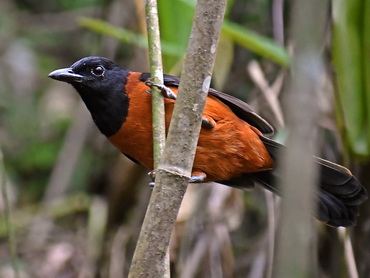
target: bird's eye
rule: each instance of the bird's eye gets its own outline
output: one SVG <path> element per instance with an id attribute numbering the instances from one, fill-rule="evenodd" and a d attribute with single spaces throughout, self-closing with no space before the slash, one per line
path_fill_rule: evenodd
<path id="1" fill-rule="evenodd" d="M 95 66 L 91 71 L 94 75 L 99 77 L 104 75 L 105 70 L 104 67 L 100 66 Z"/>

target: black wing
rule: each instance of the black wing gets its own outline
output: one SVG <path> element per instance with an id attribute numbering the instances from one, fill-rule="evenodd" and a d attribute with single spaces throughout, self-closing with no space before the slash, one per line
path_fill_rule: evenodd
<path id="1" fill-rule="evenodd" d="M 218 99 L 228 106 L 238 117 L 251 125 L 255 127 L 259 130 L 265 135 L 273 135 L 274 131 L 273 127 L 265 120 L 252 110 L 251 106 L 237 98 L 232 96 L 215 90 L 211 88 L 208 93 L 212 96 Z M 180 82 L 179 78 L 164 74 L 164 85 L 169 86 L 178 87 Z M 146 81 L 150 77 L 150 73 L 143 73 L 141 76 L 141 81 Z"/>

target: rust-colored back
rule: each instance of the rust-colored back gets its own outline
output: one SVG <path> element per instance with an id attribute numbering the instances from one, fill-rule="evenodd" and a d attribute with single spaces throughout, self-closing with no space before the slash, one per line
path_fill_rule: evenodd
<path id="1" fill-rule="evenodd" d="M 257 135 L 261 133 L 255 128 L 240 119 L 231 111 L 229 107 L 216 98 L 208 96 L 204 112 L 204 117 L 216 121 L 216 126 L 212 129 L 201 129 L 197 150 L 193 167 L 193 173 L 199 174 L 204 173 L 207 175 L 207 181 L 219 181 L 231 179 L 245 173 L 257 172 L 272 169 L 273 162 L 263 143 Z M 126 92 L 129 98 L 129 109 L 127 118 L 119 131 L 114 135 L 108 138 L 112 144 L 125 154 L 133 158 L 149 169 L 152 169 L 153 165 L 152 127 L 151 104 L 151 96 L 145 91 L 151 89 L 139 80 L 142 73 L 132 73 L 127 77 Z M 175 100 L 165 99 L 166 123 L 166 128 L 168 129 L 174 106 Z M 178 87 L 170 87 L 177 95 Z"/>

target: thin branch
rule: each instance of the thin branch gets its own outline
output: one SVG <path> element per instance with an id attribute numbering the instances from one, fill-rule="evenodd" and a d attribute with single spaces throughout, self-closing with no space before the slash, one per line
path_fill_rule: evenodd
<path id="1" fill-rule="evenodd" d="M 268 226 L 267 230 L 268 244 L 268 249 L 266 252 L 267 260 L 266 265 L 267 263 L 266 278 L 272 278 L 275 249 L 275 242 L 276 226 L 277 228 L 276 221 L 276 211 L 275 204 L 276 206 L 275 197 L 272 192 L 265 190 L 264 191 L 264 195 L 266 199 L 267 206 L 268 212 Z"/>
<path id="2" fill-rule="evenodd" d="M 272 13 L 273 31 L 274 37 L 275 39 L 279 44 L 284 45 L 284 0 L 273 0 L 272 7 Z"/>
<path id="3" fill-rule="evenodd" d="M 146 12 L 146 21 L 148 40 L 148 44 L 150 65 L 151 81 L 155 84 L 163 85 L 163 69 L 161 52 L 160 29 L 158 15 L 157 0 L 146 0 L 145 8 Z M 165 144 L 165 134 L 166 130 L 165 123 L 165 116 L 164 99 L 160 91 L 157 87 L 153 86 L 151 89 L 152 95 L 152 115 L 153 137 L 153 147 L 154 169 L 156 169 L 162 156 Z M 167 248 L 166 255 L 163 260 L 157 262 L 160 268 L 164 270 L 163 277 L 168 278 L 170 277 L 170 273 L 169 269 L 170 265 L 169 254 L 169 248 Z"/>
<path id="4" fill-rule="evenodd" d="M 163 70 L 161 54 L 160 34 L 158 18 L 157 4 L 156 0 L 146 0 L 146 15 L 148 39 L 149 53 L 150 65 L 151 81 L 156 84 L 163 85 Z M 151 88 L 152 96 L 152 104 L 153 126 L 154 168 L 157 168 L 160 159 L 165 145 L 165 123 L 164 100 L 158 88 L 154 87 Z"/>
<path id="5" fill-rule="evenodd" d="M 197 5 L 187 53 L 182 73 L 182 77 L 165 148 L 157 173 L 155 185 L 141 231 L 131 267 L 129 277 L 163 277 L 166 271 L 160 263 L 163 259 L 169 246 L 170 238 L 181 202 L 186 190 L 191 171 L 201 124 L 202 115 L 210 84 L 212 70 L 214 63 L 218 40 L 226 4 L 226 0 L 219 1 L 199 0 Z"/>
<path id="6" fill-rule="evenodd" d="M 350 236 L 346 229 L 342 227 L 338 227 L 338 232 L 339 238 L 343 241 L 344 245 L 344 252 L 346 260 L 345 260 L 348 271 L 349 277 L 352 278 L 358 278 L 359 276 L 354 255 L 353 248 Z"/>
<path id="7" fill-rule="evenodd" d="M 283 114 L 280 103 L 278 98 L 281 87 L 282 87 L 283 77 L 281 74 L 278 76 L 274 84 L 274 86 L 270 86 L 267 81 L 261 68 L 257 61 L 253 61 L 249 63 L 247 68 L 249 73 L 252 80 L 258 87 L 261 91 L 272 112 L 276 120 L 276 124 L 281 128 L 285 126 Z"/>

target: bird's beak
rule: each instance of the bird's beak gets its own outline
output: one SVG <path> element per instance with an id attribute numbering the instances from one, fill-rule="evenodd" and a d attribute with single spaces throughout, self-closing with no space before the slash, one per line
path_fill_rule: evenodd
<path id="1" fill-rule="evenodd" d="M 52 72 L 47 76 L 49 77 L 56 80 L 65 82 L 70 83 L 78 82 L 82 82 L 85 78 L 83 75 L 77 74 L 73 72 L 72 68 L 62 68 L 64 69 L 59 69 Z"/>

